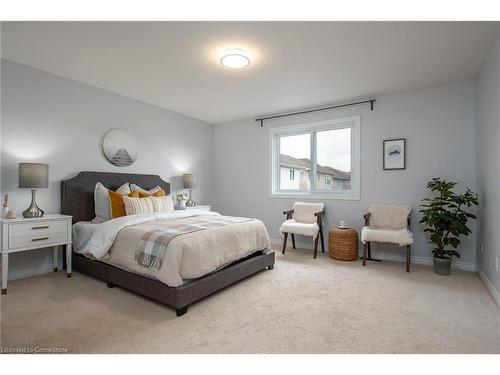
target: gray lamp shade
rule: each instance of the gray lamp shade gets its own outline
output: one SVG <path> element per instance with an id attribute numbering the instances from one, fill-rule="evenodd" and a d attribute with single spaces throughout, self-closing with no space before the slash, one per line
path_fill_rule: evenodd
<path id="1" fill-rule="evenodd" d="M 19 163 L 19 188 L 48 188 L 48 164 L 34 163 Z"/>
<path id="2" fill-rule="evenodd" d="M 182 182 L 183 188 L 184 189 L 193 189 L 194 187 L 194 175 L 192 174 L 183 174 Z"/>

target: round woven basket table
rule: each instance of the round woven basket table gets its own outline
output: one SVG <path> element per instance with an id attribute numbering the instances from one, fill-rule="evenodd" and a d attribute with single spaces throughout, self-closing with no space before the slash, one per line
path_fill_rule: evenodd
<path id="1" fill-rule="evenodd" d="M 330 257 L 338 260 L 351 261 L 358 259 L 358 235 L 356 231 L 350 228 L 334 228 L 329 230 L 329 253 Z"/>

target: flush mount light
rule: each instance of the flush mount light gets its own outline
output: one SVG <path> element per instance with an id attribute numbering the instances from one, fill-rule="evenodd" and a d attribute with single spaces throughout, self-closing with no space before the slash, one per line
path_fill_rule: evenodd
<path id="1" fill-rule="evenodd" d="M 250 60 L 247 56 L 246 50 L 238 49 L 231 49 L 223 52 L 223 56 L 221 57 L 220 62 L 225 66 L 234 69 L 240 69 L 246 67 L 250 64 Z"/>

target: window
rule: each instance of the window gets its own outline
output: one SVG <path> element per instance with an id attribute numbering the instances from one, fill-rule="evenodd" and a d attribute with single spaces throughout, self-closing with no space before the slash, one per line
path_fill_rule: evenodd
<path id="1" fill-rule="evenodd" d="M 352 117 L 270 129 L 271 156 L 271 197 L 298 197 L 316 199 L 359 199 L 359 159 L 360 117 Z"/>

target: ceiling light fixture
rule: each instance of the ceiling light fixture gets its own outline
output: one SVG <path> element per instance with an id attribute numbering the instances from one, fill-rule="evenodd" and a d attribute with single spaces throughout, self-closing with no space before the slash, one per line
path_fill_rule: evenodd
<path id="1" fill-rule="evenodd" d="M 250 65 L 250 60 L 245 50 L 240 49 L 230 49 L 223 52 L 223 56 L 221 57 L 220 62 L 225 66 L 234 69 L 240 69 L 246 67 Z"/>

